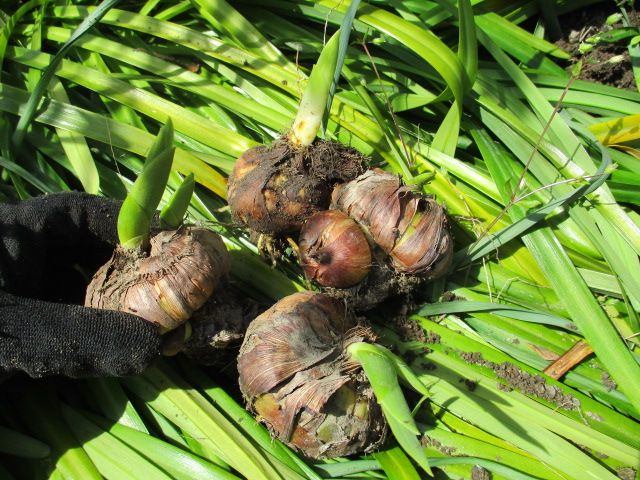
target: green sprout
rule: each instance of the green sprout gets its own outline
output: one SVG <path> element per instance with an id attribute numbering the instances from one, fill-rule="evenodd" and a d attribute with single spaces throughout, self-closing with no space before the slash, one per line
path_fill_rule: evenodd
<path id="1" fill-rule="evenodd" d="M 181 184 L 175 191 L 165 206 L 161 210 L 159 215 L 160 219 L 160 227 L 163 229 L 177 229 L 182 223 L 193 194 L 195 186 L 194 177 L 194 173 L 187 175 Z"/>
<path id="2" fill-rule="evenodd" d="M 170 118 L 160 130 L 147 155 L 142 171 L 134 183 L 123 203 L 118 218 L 117 227 L 120 244 L 126 249 L 145 249 L 149 243 L 151 222 L 163 194 L 172 165 L 175 148 L 173 144 L 174 131 L 172 122 Z"/>

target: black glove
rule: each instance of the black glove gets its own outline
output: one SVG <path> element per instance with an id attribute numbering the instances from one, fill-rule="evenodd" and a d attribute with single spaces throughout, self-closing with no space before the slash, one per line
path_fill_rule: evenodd
<path id="1" fill-rule="evenodd" d="M 87 280 L 110 256 L 117 241 L 116 221 L 121 202 L 78 192 L 47 195 L 16 203 L 0 204 L 0 373 L 22 371 L 33 377 L 59 374 L 71 377 L 116 376 L 139 373 L 160 354 L 160 337 L 155 326 L 131 314 L 82 307 Z"/>

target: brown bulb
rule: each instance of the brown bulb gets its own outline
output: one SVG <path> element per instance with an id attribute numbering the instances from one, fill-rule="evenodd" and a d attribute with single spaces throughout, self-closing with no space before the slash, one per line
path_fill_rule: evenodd
<path id="1" fill-rule="evenodd" d="M 339 288 L 345 288 L 353 286 L 359 283 L 366 277 L 370 270 L 372 260 L 370 247 L 363 231 L 355 221 L 341 211 L 335 210 L 329 210 L 316 213 L 306 222 L 302 229 L 299 240 L 299 246 L 301 263 L 307 278 L 323 286 Z"/>
<path id="2" fill-rule="evenodd" d="M 301 230 L 303 222 L 314 213 L 328 208 L 331 190 L 335 184 L 353 179 L 364 170 L 364 158 L 353 149 L 336 143 L 321 141 L 317 141 L 306 149 L 296 149 L 285 140 L 280 140 L 269 146 L 258 146 L 244 152 L 236 162 L 233 172 L 229 177 L 227 198 L 234 220 L 257 232 L 276 236 Z"/>
<path id="3" fill-rule="evenodd" d="M 451 263 L 453 243 L 448 228 L 448 222 L 444 209 L 433 199 L 414 190 L 408 186 L 402 184 L 398 176 L 378 170 L 369 170 L 354 180 L 336 187 L 332 196 L 332 207 L 337 208 L 348 214 L 367 230 L 373 241 L 389 255 L 393 268 L 400 273 L 417 274 L 429 279 L 437 278 L 446 272 Z"/>
<path id="4" fill-rule="evenodd" d="M 164 231 L 152 237 L 149 256 L 137 251 L 118 248 L 110 260 L 98 270 L 87 289 L 85 305 L 97 308 L 126 311 L 158 325 L 164 331 L 174 329 L 190 318 L 194 311 L 201 307 L 211 295 L 220 280 L 229 270 L 229 256 L 220 235 L 207 229 L 194 227 L 185 227 L 175 231 Z"/>
<path id="5" fill-rule="evenodd" d="M 270 148 L 261 146 L 246 151 L 237 161 L 229 178 L 227 198 L 234 219 L 257 232 L 273 235 L 284 234 L 299 230 L 305 219 L 329 202 L 329 188 L 320 180 L 291 169 L 288 164 L 290 153 L 288 145 L 283 143 Z"/>
<path id="6" fill-rule="evenodd" d="M 378 447 L 384 440 L 387 430 L 386 423 L 367 379 L 360 367 L 351 363 L 346 350 L 351 343 L 375 339 L 370 329 L 357 325 L 353 316 L 346 311 L 342 302 L 319 293 L 301 292 L 283 298 L 254 320 L 248 328 L 238 359 L 239 385 L 248 405 L 267 426 L 274 436 L 311 458 L 328 458 L 368 452 Z"/>

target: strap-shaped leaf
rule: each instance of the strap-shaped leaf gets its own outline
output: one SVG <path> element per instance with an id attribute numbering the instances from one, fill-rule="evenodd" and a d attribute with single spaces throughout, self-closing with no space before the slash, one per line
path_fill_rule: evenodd
<path id="1" fill-rule="evenodd" d="M 60 61 L 63 59 L 67 52 L 80 37 L 91 28 L 113 7 L 121 0 L 104 0 L 101 4 L 86 17 L 84 19 L 74 32 L 71 37 L 57 52 L 49 65 L 43 72 L 42 76 L 33 91 L 25 107 L 14 133 L 13 140 L 14 148 L 19 147 L 23 140 L 26 133 L 27 129 L 33 118 L 37 107 L 46 90 L 50 80 L 53 76 Z"/>
<path id="2" fill-rule="evenodd" d="M 370 382 L 377 400 L 380 405 L 392 431 L 397 441 L 407 453 L 412 458 L 427 472 L 431 475 L 431 470 L 429 466 L 429 461 L 418 439 L 419 431 L 412 416 L 399 384 L 397 371 L 393 363 L 380 346 L 359 342 L 349 346 L 348 351 L 352 358 L 361 364 Z"/>
<path id="3" fill-rule="evenodd" d="M 340 31 L 339 29 L 327 42 L 311 72 L 307 85 L 303 94 L 299 109 L 289 134 L 289 138 L 292 144 L 298 147 L 305 147 L 310 145 L 316 137 L 324 115 L 338 58 Z"/>

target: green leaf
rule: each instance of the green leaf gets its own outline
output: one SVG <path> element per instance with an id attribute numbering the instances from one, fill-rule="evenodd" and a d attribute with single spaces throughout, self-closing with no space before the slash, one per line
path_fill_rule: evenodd
<path id="1" fill-rule="evenodd" d="M 605 145 L 611 145 L 640 139 L 640 114 L 630 115 L 590 125 L 589 129 L 597 138 L 601 142 Z"/>
<path id="2" fill-rule="evenodd" d="M 395 438 L 408 455 L 416 461 L 427 473 L 431 474 L 428 459 L 417 437 L 419 432 L 398 382 L 396 369 L 385 352 L 381 351 L 379 346 L 360 342 L 349 345 L 347 350 L 354 360 L 361 364 L 370 382 L 377 400 L 381 407 Z"/>
<path id="3" fill-rule="evenodd" d="M 241 474 L 248 478 L 265 478 L 265 480 L 276 480 L 282 477 L 261 451 L 256 448 L 252 441 L 240 432 L 214 405 L 182 379 L 165 363 L 146 371 L 143 377 L 130 377 L 125 380 L 125 384 L 144 400 L 150 406 L 181 428 L 187 435 L 191 436 L 207 446 Z M 299 478 L 291 472 L 291 480 Z"/>
<path id="4" fill-rule="evenodd" d="M 177 130 L 205 144 L 217 147 L 232 155 L 238 155 L 257 143 L 232 131 L 221 127 L 212 121 L 170 100 L 143 89 L 134 87 L 130 84 L 113 76 L 65 59 L 56 71 L 56 75 L 69 79 L 94 91 L 110 98 L 139 112 L 143 113 L 160 122 L 165 122 L 167 118 L 171 118 Z M 39 68 L 44 68 L 50 60 L 50 56 L 42 52 L 36 52 L 18 47 L 12 47 L 10 51 L 11 58 L 15 61 Z M 204 81 L 198 77 L 198 82 Z"/>
<path id="5" fill-rule="evenodd" d="M 436 303 L 423 306 L 417 312 L 418 315 L 427 316 L 454 313 L 462 313 L 482 311 L 486 311 L 512 318 L 529 322 L 550 325 L 569 330 L 575 330 L 575 325 L 571 322 L 561 317 L 544 312 L 529 310 L 515 306 L 497 303 L 491 303 L 467 301 L 461 301 L 457 301 Z"/>
<path id="6" fill-rule="evenodd" d="M 228 418 L 263 450 L 309 480 L 321 480 L 320 476 L 306 463 L 291 451 L 287 446 L 273 438 L 265 427 L 257 422 L 247 410 L 234 398 L 214 381 L 211 377 L 205 374 L 197 365 L 183 357 L 178 357 L 181 367 L 181 373 L 198 388 L 202 389 L 205 396 L 221 409 Z"/>
<path id="7" fill-rule="evenodd" d="M 26 133 L 28 127 L 35 115 L 36 110 L 58 65 L 66 53 L 81 36 L 90 29 L 113 7 L 121 0 L 103 0 L 81 23 L 76 29 L 71 37 L 58 51 L 52 59 L 48 67 L 44 70 L 41 78 L 31 94 L 16 128 L 12 139 L 14 148 L 18 148 L 21 144 Z"/>
<path id="8" fill-rule="evenodd" d="M 563 422 L 562 434 L 555 433 L 547 429 L 554 420 L 562 420 L 562 416 L 530 399 L 522 398 L 518 392 L 507 393 L 500 390 L 493 379 L 485 382 L 479 381 L 476 388 L 471 391 L 459 384 L 460 377 L 480 380 L 474 368 L 462 359 L 453 360 L 449 354 L 435 350 L 427 358 L 438 367 L 433 373 L 423 371 L 420 377 L 424 382 L 429 383 L 433 403 L 442 406 L 459 418 L 469 419 L 473 424 L 488 432 L 506 440 L 511 444 L 528 452 L 568 477 L 578 478 L 605 479 L 615 479 L 614 474 L 591 457 L 561 436 L 563 434 L 573 439 L 567 428 L 569 422 Z M 577 420 L 575 428 L 580 428 L 581 422 Z M 588 428 L 584 433 L 588 436 Z"/>
<path id="9" fill-rule="evenodd" d="M 46 124 L 71 130 L 79 133 L 88 138 L 92 138 L 112 147 L 120 148 L 141 155 L 145 155 L 156 138 L 147 132 L 102 115 L 71 105 L 51 100 L 39 111 L 36 121 Z M 218 172 L 203 162 L 201 158 L 188 151 L 178 148 L 175 155 L 174 162 L 174 167 L 185 174 L 193 172 L 197 181 L 224 198 L 226 191 L 226 181 Z M 23 102 L 28 98 L 28 94 L 22 90 L 14 88 L 4 84 L 0 84 L 0 110 L 17 114 Z"/>
<path id="10" fill-rule="evenodd" d="M 85 191 L 96 195 L 100 189 L 100 179 L 97 167 L 86 141 L 85 137 L 72 131 L 59 128 L 57 130 L 58 137 L 68 159 L 72 167 L 74 172 L 80 181 Z M 63 86 L 56 78 L 52 78 L 50 90 L 51 97 L 62 102 L 69 103 L 69 98 Z"/>
<path id="11" fill-rule="evenodd" d="M 169 476 L 159 468 L 134 450 L 78 413 L 69 406 L 62 405 L 62 413 L 65 419 L 87 453 L 104 477 L 112 479 L 120 479 L 124 480 L 131 479 L 146 479 L 171 480 Z"/>
<path id="12" fill-rule="evenodd" d="M 174 192 L 165 206 L 161 210 L 159 215 L 161 228 L 166 229 L 177 229 L 183 223 L 184 217 L 191 201 L 195 186 L 193 173 L 190 173 L 183 181 L 180 185 Z"/>
<path id="13" fill-rule="evenodd" d="M 458 0 L 458 6 L 459 28 L 459 44 L 458 55 L 464 67 L 467 78 L 468 86 L 469 90 L 475 81 L 478 65 L 477 39 L 475 31 L 476 29 L 473 10 L 470 0 Z"/>
<path id="14" fill-rule="evenodd" d="M 343 18 L 340 28 L 340 37 L 338 51 L 332 83 L 331 83 L 325 109 L 323 114 L 322 127 L 322 135 L 325 137 L 328 120 L 331 112 L 331 108 L 336 88 L 340 78 L 348 47 L 352 24 L 361 0 L 351 0 L 349 8 Z"/>
<path id="15" fill-rule="evenodd" d="M 148 154 L 142 171 L 134 183 L 123 203 L 119 214 L 117 223 L 119 241 L 123 247 L 131 249 L 145 249 L 149 241 L 151 221 L 161 199 L 165 188 L 172 165 L 175 148 L 173 144 L 173 125 L 170 118 L 159 132 Z"/>
<path id="16" fill-rule="evenodd" d="M 515 469 L 498 462 L 480 458 L 468 457 L 452 457 L 448 458 L 440 458 L 431 460 L 433 466 L 441 466 L 461 464 L 474 465 L 480 466 L 495 474 L 501 475 L 512 480 L 536 480 L 540 477 L 526 474 Z"/>
<path id="17" fill-rule="evenodd" d="M 636 89 L 640 91 L 640 35 L 635 37 L 634 37 L 628 46 L 628 51 L 630 56 L 632 60 L 632 68 L 636 86 Z"/>
<path id="18" fill-rule="evenodd" d="M 26 458 L 40 459 L 45 458 L 50 455 L 51 451 L 48 445 L 32 437 L 25 434 L 5 427 L 0 424 L 0 452 L 10 455 Z"/>
<path id="19" fill-rule="evenodd" d="M 51 193 L 59 191 L 61 189 L 51 179 L 43 175 L 41 172 L 35 171 L 30 172 L 21 166 L 1 156 L 0 157 L 0 167 L 3 167 L 17 176 L 31 184 L 43 193 Z"/>
<path id="20" fill-rule="evenodd" d="M 197 6 L 200 13 L 207 21 L 233 39 L 234 43 L 263 58 L 268 62 L 277 64 L 286 65 L 291 69 L 295 69 L 276 47 L 249 21 L 245 18 L 232 6 L 224 0 L 194 0 L 193 3 Z"/>
<path id="21" fill-rule="evenodd" d="M 165 471 L 175 480 L 190 480 L 195 478 L 205 480 L 237 480 L 238 477 L 219 467 L 193 454 L 143 432 L 118 424 L 111 424 L 97 417 L 88 416 L 87 420 L 91 420 L 97 425 Z"/>
<path id="22" fill-rule="evenodd" d="M 420 476 L 409 459 L 399 447 L 395 447 L 377 452 L 373 455 L 383 469 L 389 480 L 420 480 Z"/>
<path id="23" fill-rule="evenodd" d="M 87 385 L 92 401 L 105 417 L 114 422 L 133 428 L 142 432 L 148 433 L 147 428 L 137 411 L 129 400 L 127 396 L 116 378 L 105 377 L 107 378 L 95 378 L 86 380 Z"/>
<path id="24" fill-rule="evenodd" d="M 2 25 L 2 29 L 0 32 L 0 67 L 1 67 L 5 57 L 6 50 L 8 45 L 9 39 L 12 34 L 15 27 L 28 12 L 39 6 L 46 4 L 48 0 L 31 0 L 21 5 L 6 22 Z M 4 69 L 0 68 L 0 79 Z"/>
<path id="25" fill-rule="evenodd" d="M 55 468 L 65 475 L 63 477 L 77 480 L 101 480 L 102 478 L 93 462 L 79 444 L 62 417 L 58 400 L 50 386 L 32 384 L 30 388 L 22 392 L 22 397 L 18 407 L 22 419 L 30 430 L 49 445 L 52 451 L 52 456 L 55 460 Z"/>
<path id="26" fill-rule="evenodd" d="M 294 146 L 305 147 L 311 145 L 316 136 L 321 125 L 329 97 L 332 83 L 337 66 L 340 43 L 341 30 L 338 30 L 327 42 L 311 72 L 307 85 L 304 91 L 298 111 L 288 135 L 290 141 Z"/>

